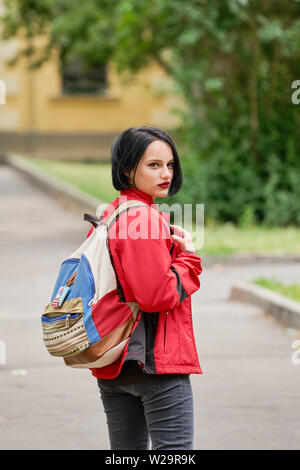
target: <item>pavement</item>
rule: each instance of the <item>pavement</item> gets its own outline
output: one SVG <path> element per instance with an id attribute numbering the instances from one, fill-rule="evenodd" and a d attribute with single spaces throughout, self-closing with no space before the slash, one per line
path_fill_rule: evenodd
<path id="1" fill-rule="evenodd" d="M 6 346 L 6 364 L 0 364 L 0 449 L 50 450 L 55 449 L 109 449 L 106 421 L 96 382 L 89 370 L 68 369 L 60 359 L 52 358 L 47 352 L 42 342 L 40 316 L 51 295 L 59 264 L 81 243 L 89 228 L 82 216 L 25 179 L 11 167 L 0 165 L 1 222 L 0 229 L 0 248 L 1 252 L 0 275 L 0 345 Z M 299 282 L 300 263 L 260 263 L 248 265 L 210 264 L 204 259 L 200 290 L 192 296 L 193 314 L 196 342 L 203 375 L 191 375 L 194 394 L 195 426 L 195 449 L 235 449 L 265 449 L 269 450 L 299 449 L 300 421 L 300 366 L 292 362 L 292 341 L 300 336 L 299 331 L 281 325 L 259 307 L 229 299 L 232 285 L 237 281 L 250 281 L 259 275 L 275 276 L 286 282 Z"/>

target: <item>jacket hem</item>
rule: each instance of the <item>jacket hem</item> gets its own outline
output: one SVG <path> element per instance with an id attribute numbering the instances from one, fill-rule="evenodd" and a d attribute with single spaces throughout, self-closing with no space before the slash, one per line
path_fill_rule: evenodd
<path id="1" fill-rule="evenodd" d="M 156 368 L 157 374 L 175 374 L 173 373 L 182 374 L 203 374 L 201 367 L 197 366 L 185 366 L 187 365 L 181 366 L 160 366 L 160 365 L 156 363 Z"/>
<path id="2" fill-rule="evenodd" d="M 157 375 L 166 374 L 204 374 L 200 366 L 185 366 L 187 365 L 181 366 L 161 366 L 156 363 L 156 373 L 148 373 L 148 374 L 153 376 Z M 100 371 L 100 368 L 96 369 L 91 369 L 93 376 L 97 378 L 104 379 L 113 379 L 119 376 L 120 370 L 116 370 L 113 372 L 106 372 Z"/>

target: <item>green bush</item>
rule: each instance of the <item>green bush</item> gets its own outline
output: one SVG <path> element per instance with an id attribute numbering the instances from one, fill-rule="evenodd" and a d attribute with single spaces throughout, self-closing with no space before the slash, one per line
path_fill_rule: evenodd
<path id="1" fill-rule="evenodd" d="M 252 137 L 249 114 L 245 100 L 236 96 L 235 105 L 239 113 L 230 118 L 229 113 L 230 103 L 223 97 L 217 97 L 218 106 L 209 108 L 205 119 L 196 121 L 185 115 L 185 127 L 177 129 L 176 138 L 180 145 L 182 165 L 185 179 L 183 189 L 175 198 L 181 203 L 205 203 L 205 215 L 220 222 L 233 222 L 240 225 L 264 224 L 268 226 L 286 226 L 291 225 L 300 226 L 300 187 L 299 183 L 300 167 L 300 142 L 297 138 L 299 119 L 297 106 L 287 102 L 287 97 L 279 93 L 271 117 L 267 108 L 262 105 L 259 108 L 259 126 L 255 141 Z M 263 79 L 257 83 L 262 93 Z"/>

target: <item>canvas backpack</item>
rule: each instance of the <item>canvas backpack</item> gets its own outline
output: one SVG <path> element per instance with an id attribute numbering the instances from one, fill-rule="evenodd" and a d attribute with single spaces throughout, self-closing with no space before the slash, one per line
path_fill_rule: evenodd
<path id="1" fill-rule="evenodd" d="M 94 225 L 95 229 L 89 237 L 82 243 L 78 249 L 62 262 L 52 294 L 51 300 L 46 307 L 41 318 L 44 344 L 51 356 L 62 357 L 67 366 L 78 368 L 96 368 L 103 367 L 112 363 L 119 358 L 130 338 L 139 310 L 138 302 L 126 302 L 120 293 L 120 285 L 115 272 L 109 246 L 108 231 L 122 213 L 146 204 L 140 201 L 127 200 L 115 209 L 105 221 L 89 214 L 84 214 L 84 218 Z"/>

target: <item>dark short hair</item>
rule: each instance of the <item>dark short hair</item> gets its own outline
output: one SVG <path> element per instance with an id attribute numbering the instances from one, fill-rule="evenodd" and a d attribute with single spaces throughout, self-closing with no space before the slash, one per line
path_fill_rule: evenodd
<path id="1" fill-rule="evenodd" d="M 168 134 L 159 128 L 144 126 L 131 128 L 124 131 L 118 136 L 113 141 L 111 148 L 112 181 L 115 189 L 119 191 L 130 188 L 129 178 L 124 173 L 129 172 L 133 169 L 137 169 L 139 163 L 148 145 L 156 140 L 164 141 L 171 147 L 174 159 L 174 172 L 173 177 L 168 194 L 168 196 L 172 196 L 180 190 L 183 182 L 182 172 L 177 151 L 174 142 Z"/>

